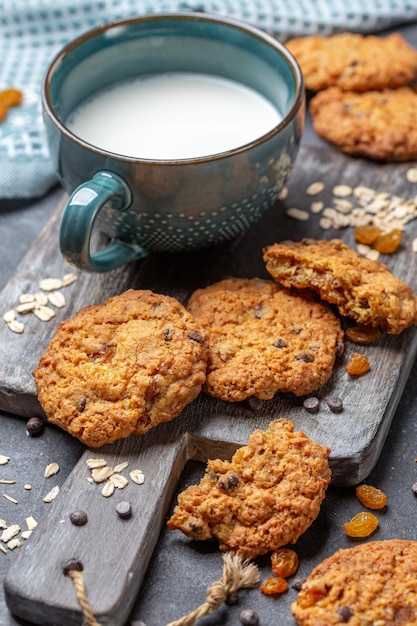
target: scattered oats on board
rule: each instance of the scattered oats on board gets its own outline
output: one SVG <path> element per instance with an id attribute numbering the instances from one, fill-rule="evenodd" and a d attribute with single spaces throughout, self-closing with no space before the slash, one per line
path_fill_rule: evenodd
<path id="1" fill-rule="evenodd" d="M 342 184 L 340 185 L 336 185 L 332 190 L 333 195 L 337 197 L 344 198 L 349 196 L 352 195 L 353 190 L 351 186 Z"/>
<path id="2" fill-rule="evenodd" d="M 11 502 L 15 504 L 18 504 L 18 501 L 14 498 L 10 496 L 6 493 L 3 492 L 2 495 L 4 498 Z"/>
<path id="3" fill-rule="evenodd" d="M 122 489 L 126 487 L 128 483 L 128 481 L 123 475 L 119 474 L 113 474 L 109 479 L 114 485 L 117 489 Z"/>
<path id="4" fill-rule="evenodd" d="M 104 497 L 110 497 L 114 493 L 116 488 L 114 483 L 110 480 L 108 480 L 104 485 L 101 492 Z"/>
<path id="5" fill-rule="evenodd" d="M 92 469 L 99 468 L 107 466 L 107 461 L 104 459 L 98 459 L 92 458 L 86 460 L 86 464 L 89 469 Z"/>
<path id="6" fill-rule="evenodd" d="M 93 480 L 97 483 L 105 482 L 108 478 L 113 475 L 114 471 L 112 467 L 108 466 L 103 466 L 105 467 L 100 467 L 92 469 L 92 474 Z"/>
<path id="7" fill-rule="evenodd" d="M 114 467 L 114 472 L 117 473 L 123 471 L 128 465 L 129 464 L 128 461 L 125 461 L 118 464 Z"/>
<path id="8" fill-rule="evenodd" d="M 24 330 L 24 324 L 18 319 L 16 314 L 27 315 L 32 312 L 40 321 L 47 322 L 56 316 L 54 309 L 50 305 L 58 309 L 63 308 L 66 304 L 66 300 L 64 295 L 59 290 L 63 287 L 70 285 L 78 278 L 74 273 L 68 273 L 62 278 L 44 278 L 39 281 L 39 289 L 36 293 L 25 292 L 20 295 L 15 309 L 6 312 L 2 317 L 11 331 L 17 334 L 22 334 Z"/>
<path id="9" fill-rule="evenodd" d="M 133 469 L 129 474 L 130 477 L 133 482 L 139 485 L 143 484 L 145 479 L 145 477 L 143 471 L 138 469 Z"/>

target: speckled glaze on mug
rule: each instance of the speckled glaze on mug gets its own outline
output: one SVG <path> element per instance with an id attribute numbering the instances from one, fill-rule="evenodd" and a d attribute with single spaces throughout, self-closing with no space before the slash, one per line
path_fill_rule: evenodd
<path id="1" fill-rule="evenodd" d="M 45 124 L 51 156 L 64 189 L 71 194 L 64 210 L 60 230 L 61 252 L 69 263 L 87 271 L 105 272 L 146 255 L 149 251 L 166 252 L 196 249 L 225 242 L 245 231 L 271 207 L 290 176 L 299 147 L 304 123 L 305 105 L 304 87 L 301 72 L 295 60 L 281 43 L 261 30 L 235 20 L 211 15 L 191 13 L 155 14 L 113 22 L 93 29 L 64 47 L 50 64 L 43 84 L 42 97 Z M 235 149 L 208 156 L 187 159 L 157 160 L 128 157 L 103 150 L 86 142 L 72 134 L 65 125 L 70 113 L 86 98 L 115 82 L 143 75 L 177 71 L 212 74 L 239 82 L 257 91 L 272 102 L 282 116 L 282 121 L 261 137 Z M 91 250 L 91 238 L 94 227 L 110 236 L 109 244 L 95 252 Z"/>

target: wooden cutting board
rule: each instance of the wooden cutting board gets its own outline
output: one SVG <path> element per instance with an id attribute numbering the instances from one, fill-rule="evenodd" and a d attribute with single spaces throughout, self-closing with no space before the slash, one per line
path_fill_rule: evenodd
<path id="1" fill-rule="evenodd" d="M 361 348 L 371 362 L 371 372 L 353 381 L 346 373 L 344 367 L 349 355 L 359 347 L 347 343 L 343 361 L 336 367 L 333 377 L 317 394 L 321 401 L 319 413 L 312 415 L 303 410 L 302 400 L 282 394 L 256 408 L 247 403 L 228 404 L 202 394 L 172 423 L 160 425 L 143 437 L 132 437 L 95 451 L 87 450 L 63 486 L 49 513 L 11 568 L 5 582 L 6 599 L 12 612 L 35 623 L 69 625 L 82 624 L 81 612 L 71 581 L 62 574 L 62 564 L 73 558 L 82 560 L 88 595 L 96 618 L 102 624 L 117 626 L 124 623 L 139 589 L 179 476 L 188 459 L 229 458 L 238 446 L 244 444 L 254 428 L 265 428 L 272 419 L 288 416 L 298 428 L 316 441 L 331 448 L 330 461 L 335 485 L 353 485 L 364 479 L 374 467 L 380 453 L 416 354 L 417 341 L 415 329 L 410 329 L 398 336 L 383 336 L 377 345 Z M 407 164 L 377 164 L 348 158 L 334 151 L 303 147 L 290 182 L 288 198 L 276 204 L 249 232 L 227 245 L 203 251 L 170 255 L 152 255 L 136 263 L 103 275 L 76 272 L 77 281 L 61 290 L 68 303 L 48 322 L 43 322 L 31 315 L 24 317 L 25 331 L 20 335 L 14 334 L 3 324 L 0 328 L 0 409 L 25 418 L 42 412 L 36 398 L 32 372 L 60 322 L 84 306 L 102 301 L 129 288 L 144 288 L 174 296 L 185 303 L 193 290 L 229 276 L 269 278 L 262 261 L 262 248 L 277 241 L 307 236 L 317 238 L 340 237 L 353 246 L 353 229 L 322 231 L 317 215 L 303 223 L 284 216 L 286 207 L 308 209 L 313 199 L 304 192 L 308 185 L 319 180 L 325 182 L 325 190 L 319 196 L 331 207 L 333 186 L 341 184 L 362 185 L 408 199 L 414 197 L 417 187 L 406 180 Z M 57 247 L 61 205 L 55 213 L 1 294 L 2 312 L 15 307 L 21 293 L 37 291 L 39 279 L 47 277 L 60 277 L 72 270 L 63 260 Z M 147 479 L 141 487 L 130 485 L 110 498 L 103 498 L 100 487 L 87 481 L 89 473 L 84 460 L 93 457 L 105 457 L 110 465 L 129 460 L 129 468 L 142 468 Z M 417 220 L 407 226 L 401 251 L 381 259 L 417 292 L 417 258 L 411 250 L 411 242 L 417 235 Z M 122 520 L 114 513 L 117 500 L 132 500 L 134 514 L 130 520 Z M 68 520 L 70 511 L 82 508 L 88 512 L 89 523 L 82 527 L 74 527 Z M 341 397 L 345 407 L 342 413 L 332 413 L 324 401 L 329 394 Z"/>

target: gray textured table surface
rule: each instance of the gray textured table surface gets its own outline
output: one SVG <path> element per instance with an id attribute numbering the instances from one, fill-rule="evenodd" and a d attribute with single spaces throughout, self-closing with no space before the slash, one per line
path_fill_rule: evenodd
<path id="1" fill-rule="evenodd" d="M 162 626 L 186 613 L 204 601 L 206 587 L 221 575 L 221 560 L 214 544 L 196 545 L 182 542 L 177 534 L 163 530 L 133 611 L 132 620 L 143 620 L 147 626 Z M 19 484 L 31 483 L 31 491 L 0 485 L 0 517 L 23 526 L 25 518 L 30 515 L 39 520 L 47 511 L 42 499 L 50 485 L 43 476 L 45 465 L 52 461 L 58 461 L 61 469 L 54 482 L 62 484 L 83 451 L 83 446 L 56 429 L 48 428 L 40 438 L 29 438 L 25 433 L 25 419 L 0 413 L 0 454 L 5 453 L 11 457 L 7 469 L 7 477 L 14 476 Z M 416 539 L 417 499 L 410 487 L 417 481 L 417 424 L 415 418 L 417 411 L 417 396 L 416 389 L 417 363 L 415 363 L 394 419 L 379 461 L 367 480 L 388 494 L 388 508 L 380 515 L 380 527 L 374 538 L 379 539 L 394 537 Z M 44 198 L 33 201 L 0 202 L 0 288 L 5 284 L 51 214 L 61 193 L 57 187 Z M 306 575 L 314 565 L 339 548 L 352 545 L 344 535 L 343 524 L 361 509 L 352 488 L 330 488 L 318 520 L 297 543 L 297 550 L 302 556 L 299 574 Z M 238 605 L 219 609 L 215 614 L 200 621 L 201 626 L 239 625 L 239 612 L 244 608 L 253 608 L 259 612 L 261 626 L 294 626 L 294 621 L 287 608 L 295 596 L 295 591 L 291 590 L 282 598 L 265 598 L 257 591 L 241 591 Z M 28 623 L 13 617 L 7 609 L 1 589 L 0 594 L 0 626 L 14 626 Z M 204 469 L 199 463 L 191 463 L 182 477 L 182 486 L 198 480 Z M 2 581 L 15 556 L 14 552 L 0 553 L 0 577 Z M 417 47 L 417 26 L 409 25 L 400 30 Z M 305 144 L 322 145 L 307 124 L 303 140 Z M 1 493 L 17 494 L 18 505 L 6 500 Z M 268 572 L 269 566 L 267 558 L 259 560 L 265 577 Z M 0 471 L 0 480 L 6 472 Z"/>

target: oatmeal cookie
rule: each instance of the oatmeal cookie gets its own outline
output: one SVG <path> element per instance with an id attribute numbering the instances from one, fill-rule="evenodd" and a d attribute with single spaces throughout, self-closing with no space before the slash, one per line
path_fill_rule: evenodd
<path id="1" fill-rule="evenodd" d="M 187 305 L 190 312 L 209 337 L 209 353 L 207 365 L 207 378 L 204 388 L 210 395 L 231 402 L 241 401 L 251 396 L 264 400 L 270 399 L 278 392 L 291 392 L 298 396 L 307 394 L 321 387 L 331 377 L 337 353 L 343 350 L 343 334 L 339 321 L 326 305 L 318 302 L 314 295 L 293 293 L 270 280 L 237 278 L 229 278 L 194 292 Z"/>
<path id="2" fill-rule="evenodd" d="M 313 126 L 317 134 L 340 149 L 344 153 L 353 156 L 360 156 L 376 160 L 398 162 L 417 159 L 417 93 L 409 87 L 378 91 L 370 91 L 365 93 L 345 92 L 338 88 L 330 88 L 317 94 L 309 103 Z"/>
<path id="3" fill-rule="evenodd" d="M 407 284 L 396 277 L 380 262 L 362 257 L 339 239 L 325 240 L 315 240 L 306 238 L 298 242 L 277 243 L 264 249 L 263 256 L 267 270 L 276 281 L 288 287 L 300 289 L 311 289 L 318 293 L 323 300 L 337 306 L 341 314 L 352 318 L 362 324 L 383 328 L 390 334 L 399 334 L 406 328 L 417 323 L 417 299 Z"/>
<path id="4" fill-rule="evenodd" d="M 375 89 L 394 88 L 404 86 L 417 78 L 417 52 L 398 32 L 385 37 L 347 33 L 341 33 L 330 36 L 317 35 L 295 38 L 287 42 L 286 46 L 295 57 L 301 68 L 307 90 L 318 91 L 333 86 L 337 86 L 344 90 L 363 92 Z"/>
<path id="5" fill-rule="evenodd" d="M 178 529 L 191 538 L 197 540 L 218 539 L 221 551 L 233 551 L 245 558 L 251 558 L 268 552 L 288 543 L 294 543 L 310 526 L 317 517 L 331 477 L 328 461 L 329 449 L 314 442 L 301 432 L 295 432 L 292 422 L 287 419 L 277 419 L 270 424 L 267 431 L 255 430 L 250 436 L 247 445 L 238 449 L 230 462 L 217 459 L 208 462 L 205 474 L 199 484 L 189 487 L 179 495 L 177 505 L 168 523 L 169 529 Z"/>
<path id="6" fill-rule="evenodd" d="M 83 309 L 72 318 L 62 322 L 33 373 L 36 382 L 38 397 L 49 421 L 59 426 L 91 447 L 95 448 L 133 434 L 142 434 L 159 423 L 171 420 L 198 395 L 205 380 L 207 349 L 206 339 L 188 311 L 174 298 L 144 290 L 130 290 L 120 295 L 110 298 L 106 302 Z"/>
<path id="7" fill-rule="evenodd" d="M 409 625 L 417 623 L 417 542 L 410 540 L 388 539 L 379 541 L 374 541 L 339 550 L 316 567 L 306 579 L 296 600 L 291 606 L 291 611 L 299 626 L 338 625 L 347 623 L 351 626 L 378 625 Z"/>

